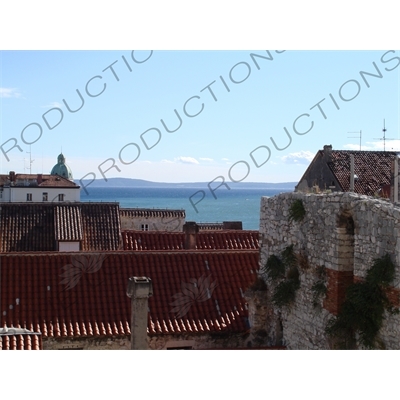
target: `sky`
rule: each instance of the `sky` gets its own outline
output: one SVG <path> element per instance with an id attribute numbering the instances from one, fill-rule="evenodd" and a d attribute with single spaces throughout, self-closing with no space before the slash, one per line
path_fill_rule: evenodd
<path id="1" fill-rule="evenodd" d="M 159 182 L 210 182 L 219 177 L 235 182 L 295 182 L 299 180 L 317 151 L 330 143 L 334 149 L 359 149 L 361 131 L 361 149 L 366 150 L 383 150 L 382 130 L 385 122 L 387 139 L 386 150 L 400 150 L 400 52 L 393 50 L 334 51 L 266 50 L 253 49 L 240 51 L 196 50 L 33 51 L 9 50 L 0 53 L 1 77 L 0 81 L 1 129 L 0 173 L 16 172 L 49 173 L 62 150 L 75 179 L 107 179 L 113 177 L 136 178 Z"/>

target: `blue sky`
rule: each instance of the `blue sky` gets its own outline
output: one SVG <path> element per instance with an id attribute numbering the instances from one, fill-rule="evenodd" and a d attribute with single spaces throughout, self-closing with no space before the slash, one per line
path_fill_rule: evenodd
<path id="1" fill-rule="evenodd" d="M 211 181 L 221 175 L 228 181 L 269 182 L 297 181 L 316 152 L 326 144 L 332 144 L 334 149 L 359 149 L 358 131 L 362 131 L 362 149 L 383 149 L 382 130 L 385 118 L 388 138 L 398 139 L 386 143 L 386 149 L 400 150 L 400 52 L 387 50 L 371 51 L 295 51 L 256 50 L 234 51 L 138 51 L 123 50 L 119 51 L 1 51 L 1 142 L 8 158 L 0 151 L 0 173 L 29 171 L 29 150 L 32 154 L 32 173 L 49 172 L 62 148 L 76 179 L 96 177 L 126 177 L 167 182 Z M 63 100 L 75 111 L 83 104 L 76 91 L 81 93 L 85 103 L 77 112 L 69 112 Z M 383 77 L 363 76 L 362 71 Z M 22 150 L 14 147 L 15 139 Z"/>

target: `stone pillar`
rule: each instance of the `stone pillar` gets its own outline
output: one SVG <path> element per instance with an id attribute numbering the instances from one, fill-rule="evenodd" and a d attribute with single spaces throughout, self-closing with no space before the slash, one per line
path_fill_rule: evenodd
<path id="1" fill-rule="evenodd" d="M 128 279 L 127 296 L 131 298 L 131 350 L 148 350 L 147 337 L 148 313 L 148 298 L 152 296 L 153 294 L 152 282 L 150 278 L 144 277 L 133 277 Z"/>

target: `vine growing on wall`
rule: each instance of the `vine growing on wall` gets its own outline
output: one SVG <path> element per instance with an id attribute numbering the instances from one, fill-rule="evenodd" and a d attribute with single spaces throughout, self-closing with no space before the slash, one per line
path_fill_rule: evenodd
<path id="1" fill-rule="evenodd" d="M 298 222 L 302 221 L 304 219 L 306 211 L 305 210 L 303 202 L 301 199 L 295 199 L 290 206 L 289 211 L 289 222 L 293 221 Z"/>
<path id="2" fill-rule="evenodd" d="M 300 288 L 299 272 L 297 266 L 297 258 L 292 245 L 290 245 L 282 251 L 279 257 L 275 255 L 271 255 L 268 259 L 263 269 L 270 281 L 275 284 L 275 286 L 272 297 L 272 302 L 279 307 L 290 305 L 294 301 L 296 292 Z"/>
<path id="3" fill-rule="evenodd" d="M 315 308 L 318 306 L 320 298 L 326 295 L 327 291 L 326 280 L 326 271 L 325 267 L 321 266 L 322 267 L 317 267 L 316 274 L 317 274 L 317 278 L 316 282 L 312 286 L 311 290 L 313 294 L 313 307 Z"/>
<path id="4" fill-rule="evenodd" d="M 395 275 L 395 266 L 388 254 L 380 258 L 375 259 L 373 265 L 367 272 L 365 281 L 354 283 L 348 287 L 345 300 L 337 317 L 334 317 L 329 320 L 326 328 L 326 333 L 330 336 L 337 339 L 337 346 L 344 349 L 353 347 L 355 334 L 359 335 L 360 344 L 367 349 L 377 348 L 382 346 L 377 337 L 383 323 L 385 310 L 393 313 L 399 310 L 394 308 L 387 297 L 385 289 L 392 283 Z"/>

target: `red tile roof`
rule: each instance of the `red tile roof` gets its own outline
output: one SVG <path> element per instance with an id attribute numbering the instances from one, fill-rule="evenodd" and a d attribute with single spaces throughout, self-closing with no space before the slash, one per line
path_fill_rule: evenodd
<path id="1" fill-rule="evenodd" d="M 350 155 L 354 155 L 355 174 L 359 178 L 355 181 L 354 190 L 357 193 L 371 196 L 378 192 L 382 187 L 391 183 L 391 173 L 393 160 L 397 157 L 397 153 L 393 152 L 373 151 L 361 151 L 331 150 L 331 162 L 328 162 L 328 165 L 338 181 L 343 191 L 350 191 Z"/>
<path id="2" fill-rule="evenodd" d="M 120 216 L 135 217 L 145 217 L 150 218 L 154 217 L 158 218 L 167 217 L 174 217 L 185 218 L 186 214 L 185 210 L 161 209 L 154 209 L 132 208 L 120 208 Z"/>
<path id="3" fill-rule="evenodd" d="M 7 252 L 22 251 L 26 252 L 47 251 L 56 251 L 56 241 L 81 241 L 81 250 L 86 251 L 103 251 L 118 250 L 121 244 L 120 233 L 119 204 L 115 203 L 18 203 L 2 203 L 0 207 L 0 252 Z"/>
<path id="4" fill-rule="evenodd" d="M 83 237 L 82 220 L 82 215 L 80 207 L 71 207 L 68 205 L 58 205 L 54 207 L 55 235 L 55 239 L 58 241 L 81 241 Z"/>
<path id="5" fill-rule="evenodd" d="M 196 236 L 197 250 L 255 250 L 259 249 L 259 231 L 249 231 L 235 230 L 233 231 L 200 231 Z M 156 232 L 150 231 L 146 232 L 140 231 L 122 231 L 122 237 L 124 250 L 137 250 L 141 251 L 156 250 L 183 250 L 185 242 L 185 233 L 181 232 Z"/>
<path id="6" fill-rule="evenodd" d="M 42 333 L 43 338 L 50 337 L 125 336 L 130 334 L 130 300 L 126 294 L 128 278 L 134 276 L 146 276 L 152 278 L 154 295 L 149 299 L 149 310 L 148 331 L 150 335 L 167 334 L 220 332 L 245 332 L 248 328 L 247 318 L 248 314 L 244 293 L 254 280 L 258 269 L 258 251 L 191 251 L 165 252 L 124 252 L 92 253 L 4 254 L 0 255 L 1 271 L 1 326 L 20 327 Z"/>
<path id="7" fill-rule="evenodd" d="M 0 328 L 0 350 L 42 350 L 42 342 L 41 335 L 33 333 L 12 334 L 13 329 Z"/>
<path id="8" fill-rule="evenodd" d="M 15 174 L 13 186 L 22 186 L 45 187 L 62 187 L 75 188 L 79 189 L 79 186 L 72 181 L 62 177 L 48 174 L 40 174 L 42 175 L 34 174 Z M 10 184 L 10 175 L 0 175 L 0 186 Z"/>

